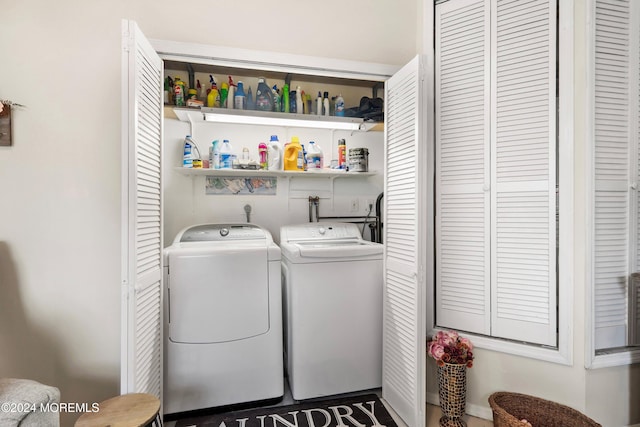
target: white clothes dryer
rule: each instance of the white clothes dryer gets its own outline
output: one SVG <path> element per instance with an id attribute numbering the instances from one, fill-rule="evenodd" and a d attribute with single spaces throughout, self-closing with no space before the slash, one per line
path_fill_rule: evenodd
<path id="1" fill-rule="evenodd" d="M 284 388 L 281 271 L 281 252 L 268 231 L 251 224 L 205 224 L 188 227 L 179 232 L 171 246 L 165 249 L 165 339 L 164 412 L 169 414 L 220 406 L 283 397 Z"/>
<path id="2" fill-rule="evenodd" d="M 357 225 L 344 223 L 309 223 L 301 225 L 282 226 L 280 235 L 285 312 L 285 350 L 288 379 L 293 399 L 299 400 L 382 387 L 382 305 L 383 288 L 382 267 L 383 245 L 363 240 Z"/>

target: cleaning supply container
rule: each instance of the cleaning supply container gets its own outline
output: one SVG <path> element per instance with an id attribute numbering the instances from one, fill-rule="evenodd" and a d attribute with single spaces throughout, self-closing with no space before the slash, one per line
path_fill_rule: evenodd
<path id="1" fill-rule="evenodd" d="M 368 172 L 368 158 L 369 154 L 367 148 L 354 148 L 349 150 L 349 171 L 358 172 Z"/>
<path id="2" fill-rule="evenodd" d="M 220 169 L 232 169 L 232 149 L 231 145 L 229 141 L 225 139 L 220 150 Z"/>
<path id="3" fill-rule="evenodd" d="M 317 171 L 322 170 L 323 166 L 323 153 L 321 147 L 313 141 L 309 141 L 309 148 L 307 154 L 307 170 L 312 171 L 316 170 Z"/>
<path id="4" fill-rule="evenodd" d="M 268 147 L 268 170 L 283 170 L 283 151 L 280 143 L 278 139 L 277 135 L 272 135 L 269 142 Z"/>
<path id="5" fill-rule="evenodd" d="M 284 170 L 293 171 L 304 171 L 304 163 L 303 150 L 301 145 L 297 136 L 292 136 L 290 143 L 286 145 L 284 152 Z"/>

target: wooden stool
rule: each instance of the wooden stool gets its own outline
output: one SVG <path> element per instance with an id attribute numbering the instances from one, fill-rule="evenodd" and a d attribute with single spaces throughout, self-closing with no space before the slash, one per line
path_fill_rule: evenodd
<path id="1" fill-rule="evenodd" d="M 160 407 L 160 400 L 151 394 L 139 393 L 133 393 L 114 397 L 99 403 L 99 411 L 85 413 L 75 422 L 75 427 L 140 427 L 150 425 L 157 427 L 162 427 L 162 421 L 159 413 Z"/>

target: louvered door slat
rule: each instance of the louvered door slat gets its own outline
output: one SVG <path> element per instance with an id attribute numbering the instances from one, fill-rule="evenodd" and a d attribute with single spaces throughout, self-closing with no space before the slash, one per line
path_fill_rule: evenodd
<path id="1" fill-rule="evenodd" d="M 489 143 L 488 102 L 489 65 L 488 58 L 489 39 L 488 34 L 489 14 L 484 0 L 447 2 L 436 7 L 436 131 L 436 321 L 439 326 L 486 334 L 490 333 L 489 292 L 489 194 L 484 188 L 489 179 L 488 174 Z M 474 43 L 460 43 L 465 40 L 474 40 Z M 458 78 L 464 74 L 464 81 Z"/>
<path id="2" fill-rule="evenodd" d="M 123 114 L 127 127 L 123 140 L 123 206 L 125 222 L 123 233 L 123 281 L 127 298 L 123 300 L 124 327 L 121 393 L 144 392 L 162 398 L 162 234 L 161 142 L 162 136 L 162 61 L 133 21 L 123 21 Z"/>
<path id="3" fill-rule="evenodd" d="M 595 331 L 595 349 L 625 346 L 627 338 L 627 295 L 628 277 L 632 270 L 632 263 L 629 256 L 632 218 L 631 203 L 629 188 L 631 152 L 629 111 L 631 90 L 629 77 L 630 5 L 628 0 L 596 0 L 595 49 L 594 175 L 594 239 L 593 248 Z"/>
<path id="4" fill-rule="evenodd" d="M 384 268 L 385 284 L 384 288 L 383 357 L 383 396 L 409 426 L 424 426 L 425 385 L 424 381 L 425 351 L 425 321 L 420 302 L 425 298 L 421 290 L 424 286 L 424 278 L 419 272 L 424 268 L 425 246 L 425 222 L 420 219 L 424 213 L 419 207 L 426 191 L 424 183 L 425 147 L 420 134 L 423 98 L 420 72 L 422 68 L 421 58 L 417 57 L 389 80 L 385 87 L 385 100 L 389 106 L 386 111 L 385 124 L 385 195 L 384 214 L 385 222 L 383 239 L 385 243 Z"/>
<path id="5" fill-rule="evenodd" d="M 555 119 L 555 42 L 556 5 L 554 0 L 524 0 L 517 3 L 493 0 L 492 83 L 494 108 L 492 122 L 492 210 L 491 323 L 493 336 L 551 345 L 556 345 L 556 282 Z"/>

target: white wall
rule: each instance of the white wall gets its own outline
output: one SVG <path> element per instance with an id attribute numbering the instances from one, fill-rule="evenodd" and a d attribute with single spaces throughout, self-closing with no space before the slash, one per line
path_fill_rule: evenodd
<path id="1" fill-rule="evenodd" d="M 180 4 L 166 0 L 114 1 L 108 2 L 69 0 L 55 2 L 35 0 L 20 2 L 0 1 L 0 97 L 28 106 L 13 114 L 14 147 L 0 149 L 0 376 L 33 378 L 59 387 L 65 402 L 95 402 L 119 393 L 120 329 L 120 35 L 121 18 L 135 19 L 149 38 L 213 44 L 401 65 L 411 59 L 416 51 L 416 0 L 389 3 L 360 0 L 305 3 L 292 0 L 271 1 L 241 0 L 230 3 L 214 3 L 201 0 Z M 63 414 L 63 425 L 71 425 L 78 414 Z"/>
<path id="2" fill-rule="evenodd" d="M 182 163 L 182 150 L 185 134 L 190 132 L 188 123 L 166 118 L 165 123 L 164 151 L 165 213 L 164 241 L 166 246 L 170 245 L 178 232 L 184 227 L 198 223 L 213 222 L 246 222 L 245 204 L 252 205 L 251 222 L 267 228 L 278 243 L 281 225 L 305 223 L 309 221 L 308 196 L 320 196 L 319 216 L 366 216 L 366 200 L 375 201 L 382 188 L 382 175 L 370 177 L 351 177 L 331 179 L 325 177 L 309 178 L 310 171 L 304 177 L 278 178 L 276 195 L 205 195 L 205 176 L 185 175 L 174 169 Z M 239 126 L 208 123 L 200 123 L 195 126 L 194 138 L 203 154 L 213 139 L 229 139 L 235 153 L 239 156 L 243 147 L 249 147 L 251 158 L 257 158 L 257 145 L 259 141 L 268 141 L 271 134 L 277 134 L 282 144 L 296 134 L 304 144 L 313 139 L 323 150 L 326 162 L 336 157 L 337 147 L 336 142 L 338 138 L 345 138 L 349 148 L 361 147 L 369 150 L 369 170 L 381 172 L 383 168 L 383 132 L 357 132 L 310 129 L 289 129 L 266 126 Z M 353 213 L 351 206 L 351 200 L 358 200 L 359 209 Z M 364 237 L 369 239 L 369 229 L 366 225 Z"/>

